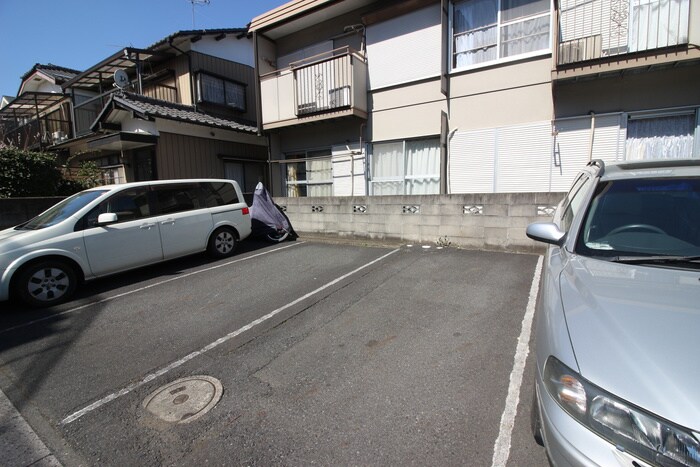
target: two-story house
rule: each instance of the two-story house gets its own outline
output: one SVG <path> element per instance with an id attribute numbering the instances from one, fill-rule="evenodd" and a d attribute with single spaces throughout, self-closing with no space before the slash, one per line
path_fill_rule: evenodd
<path id="1" fill-rule="evenodd" d="M 73 138 L 51 148 L 55 150 L 69 150 L 71 167 L 76 167 L 83 161 L 93 161 L 104 170 L 105 181 L 114 182 L 177 178 L 204 177 L 229 178 L 239 180 L 245 193 L 252 193 L 256 184 L 266 179 L 267 141 L 257 133 L 253 42 L 244 29 L 182 31 L 171 35 L 144 49 L 128 47 L 110 56 L 64 83 L 61 87 L 72 103 Z"/>
<path id="2" fill-rule="evenodd" d="M 270 138 L 274 194 L 290 196 L 415 194 L 556 191 L 566 190 L 576 169 L 590 158 L 678 157 L 698 154 L 696 143 L 690 152 L 649 150 L 644 157 L 637 147 L 648 146 L 667 121 L 697 133 L 698 83 L 697 40 L 700 12 L 686 0 L 560 0 L 417 0 L 395 1 L 348 0 L 296 0 L 253 19 L 249 27 L 255 38 L 257 70 L 260 82 L 260 122 Z M 614 20 L 625 26 L 630 38 L 611 40 Z M 616 117 L 618 125 L 616 144 L 611 145 L 606 138 Z M 614 11 L 620 4 L 628 6 L 625 19 Z M 586 47 L 597 47 L 596 52 L 578 52 Z M 645 126 L 655 120 L 656 130 Z"/>
<path id="3" fill-rule="evenodd" d="M 61 85 L 76 76 L 80 71 L 51 64 L 35 64 L 30 70 L 21 77 L 21 84 L 16 98 L 4 99 L 0 109 L 0 125 L 2 129 L 2 143 L 30 150 L 42 150 L 72 137 L 72 129 L 70 113 L 70 102 L 63 93 Z"/>

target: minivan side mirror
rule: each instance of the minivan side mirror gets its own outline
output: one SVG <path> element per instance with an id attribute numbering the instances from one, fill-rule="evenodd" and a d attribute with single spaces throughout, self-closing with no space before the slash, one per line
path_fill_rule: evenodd
<path id="1" fill-rule="evenodd" d="M 549 244 L 561 246 L 565 237 L 566 233 L 561 231 L 557 225 L 553 223 L 541 223 L 534 223 L 527 226 L 526 235 L 531 239 Z"/>
<path id="2" fill-rule="evenodd" d="M 111 224 L 117 222 L 117 214 L 113 213 L 103 213 L 98 216 L 97 223 L 98 226 L 106 225 Z"/>

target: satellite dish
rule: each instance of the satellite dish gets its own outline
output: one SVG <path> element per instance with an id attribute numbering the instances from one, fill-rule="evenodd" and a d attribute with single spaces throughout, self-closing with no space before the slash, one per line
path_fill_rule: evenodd
<path id="1" fill-rule="evenodd" d="M 114 72 L 114 83 L 118 88 L 123 90 L 125 88 L 129 85 L 129 79 L 127 73 L 123 69 L 119 69 Z"/>

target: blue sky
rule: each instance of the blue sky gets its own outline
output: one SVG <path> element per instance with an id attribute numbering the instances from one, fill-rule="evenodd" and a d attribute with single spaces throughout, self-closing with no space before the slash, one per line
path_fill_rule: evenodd
<path id="1" fill-rule="evenodd" d="M 284 4 L 288 0 L 210 0 L 209 5 L 195 5 L 194 24 L 191 0 L 0 0 L 0 95 L 15 96 L 20 86 L 20 77 L 32 68 L 35 63 L 52 64 L 80 70 L 86 69 L 127 46 L 144 48 L 175 32 L 183 30 L 245 27 L 253 17 Z"/>

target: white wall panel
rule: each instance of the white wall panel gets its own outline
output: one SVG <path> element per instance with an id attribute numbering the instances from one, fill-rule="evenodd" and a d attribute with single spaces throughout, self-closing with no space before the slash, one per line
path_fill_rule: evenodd
<path id="1" fill-rule="evenodd" d="M 590 151 L 591 135 L 591 116 L 584 116 L 556 121 L 554 125 L 556 133 L 555 142 L 555 154 L 557 162 L 552 168 L 552 186 L 551 191 L 564 191 L 568 190 L 577 172 L 591 159 L 601 159 L 607 162 L 622 160 L 624 150 L 625 130 L 620 128 L 621 114 L 610 115 L 596 116 L 593 138 L 593 152 Z"/>
<path id="2" fill-rule="evenodd" d="M 552 133 L 551 122 L 547 121 L 508 127 L 498 129 L 496 171 L 496 192 L 541 192 L 550 190 L 550 167 L 552 159 Z"/>
<path id="3" fill-rule="evenodd" d="M 368 26 L 366 30 L 368 68 L 369 74 L 369 88 L 374 89 L 439 76 L 441 71 L 441 25 L 440 4 L 431 6 L 381 23 Z"/>
<path id="4" fill-rule="evenodd" d="M 494 191 L 494 170 L 496 150 L 496 129 L 487 129 L 464 132 L 458 132 L 454 134 L 449 143 L 449 167 L 448 172 L 450 193 L 490 193 Z"/>

